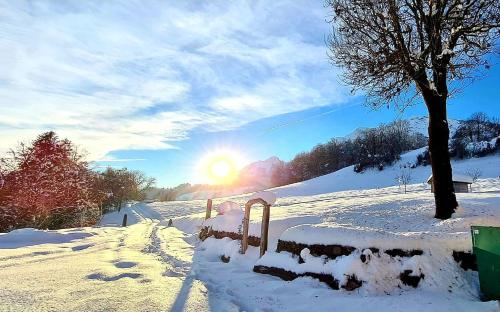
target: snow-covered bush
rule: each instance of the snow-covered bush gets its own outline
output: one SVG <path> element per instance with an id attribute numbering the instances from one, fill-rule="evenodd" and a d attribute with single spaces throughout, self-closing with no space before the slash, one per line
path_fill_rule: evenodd
<path id="1" fill-rule="evenodd" d="M 479 142 L 472 142 L 468 143 L 465 147 L 466 152 L 471 155 L 481 157 L 491 153 L 493 150 L 489 141 L 481 141 Z"/>
<path id="2" fill-rule="evenodd" d="M 491 119 L 483 113 L 476 113 L 466 120 L 462 122 L 452 138 L 450 146 L 451 155 L 460 159 L 468 157 L 482 157 L 492 153 L 498 150 L 498 146 L 497 142 L 500 135 L 500 122 Z"/>

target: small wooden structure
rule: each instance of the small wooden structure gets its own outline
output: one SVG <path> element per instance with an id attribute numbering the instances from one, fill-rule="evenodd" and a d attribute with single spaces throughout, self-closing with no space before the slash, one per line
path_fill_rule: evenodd
<path id="1" fill-rule="evenodd" d="M 245 205 L 245 210 L 243 222 L 243 230 L 241 248 L 241 253 L 244 255 L 248 247 L 248 237 L 249 227 L 250 213 L 251 207 L 255 204 L 260 204 L 264 206 L 263 212 L 261 229 L 260 246 L 260 256 L 262 257 L 267 250 L 268 244 L 268 234 L 270 214 L 270 207 L 271 205 L 261 198 L 255 198 L 249 200 Z"/>
<path id="2" fill-rule="evenodd" d="M 260 204 L 264 207 L 263 211 L 262 220 L 260 242 L 260 256 L 263 256 L 268 247 L 268 238 L 270 215 L 270 207 L 276 202 L 276 196 L 274 193 L 266 191 L 262 191 L 254 194 L 252 196 L 245 205 L 245 208 L 243 220 L 243 231 L 241 235 L 241 246 L 240 253 L 245 254 L 249 244 L 249 234 L 250 212 L 253 205 Z M 206 220 L 211 218 L 212 204 L 212 200 L 208 198 L 207 203 L 205 219 Z M 211 231 L 208 226 L 200 231 L 200 237 L 202 240 L 210 235 Z M 218 206 L 220 210 L 221 205 L 227 204 L 227 208 L 231 210 L 231 205 L 239 206 L 236 202 L 227 201 Z M 225 214 L 219 211 L 219 215 Z M 238 233 L 233 233 L 234 235 L 238 235 Z M 240 211 L 241 207 L 237 209 Z"/>
<path id="3" fill-rule="evenodd" d="M 463 175 L 455 174 L 452 175 L 453 182 L 455 193 L 467 193 L 472 192 L 472 186 L 473 180 L 471 177 Z M 434 193 L 433 175 L 432 177 L 432 175 L 428 178 L 427 183 L 431 185 L 431 192 Z"/>

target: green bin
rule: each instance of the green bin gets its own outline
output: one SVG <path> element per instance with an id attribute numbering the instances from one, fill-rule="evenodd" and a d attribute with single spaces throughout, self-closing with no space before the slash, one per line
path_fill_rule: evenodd
<path id="1" fill-rule="evenodd" d="M 487 300 L 500 300 L 500 227 L 473 226 L 471 227 L 473 246 L 473 252 L 477 258 L 478 271 L 481 291 Z"/>

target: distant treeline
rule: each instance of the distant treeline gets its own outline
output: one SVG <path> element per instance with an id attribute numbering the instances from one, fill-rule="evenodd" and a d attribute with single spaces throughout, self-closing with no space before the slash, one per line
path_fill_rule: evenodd
<path id="1" fill-rule="evenodd" d="M 56 229 L 69 227 L 94 225 L 99 219 L 102 213 L 120 208 L 125 201 L 144 199 L 145 191 L 154 183 L 154 179 L 149 178 L 140 172 L 123 169 L 115 169 L 109 168 L 103 171 L 94 170 L 88 162 L 84 161 L 84 156 L 69 140 L 59 139 L 54 132 L 48 132 L 39 136 L 36 140 L 29 144 L 21 144 L 10 152 L 8 156 L 0 159 L 0 232 L 7 231 L 18 228 L 29 227 L 44 229 Z"/>
<path id="2" fill-rule="evenodd" d="M 361 172 L 367 168 L 377 168 L 382 171 L 384 166 L 390 164 L 399 159 L 402 152 L 419 148 L 427 145 L 427 138 L 422 134 L 412 132 L 408 121 L 400 120 L 375 128 L 363 130 L 353 139 L 333 139 L 326 143 L 315 146 L 311 151 L 299 153 L 293 160 L 275 169 L 272 179 L 274 185 L 283 185 L 303 181 L 333 172 L 345 167 L 353 165 L 356 172 Z"/>

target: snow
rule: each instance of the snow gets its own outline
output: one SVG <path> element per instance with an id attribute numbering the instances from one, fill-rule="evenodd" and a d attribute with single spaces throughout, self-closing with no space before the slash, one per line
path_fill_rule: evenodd
<path id="1" fill-rule="evenodd" d="M 3 249 L 4 245 L 0 242 L 0 311 L 9 311 L 164 311 L 168 310 L 207 311 L 213 305 L 213 310 L 220 310 L 225 304 L 217 304 L 217 298 L 208 300 L 207 289 L 204 284 L 190 276 L 193 251 L 193 246 L 188 244 L 183 233 L 173 228 L 164 228 L 152 222 L 142 222 L 126 228 L 117 228 L 109 227 L 96 229 L 88 228 L 79 230 L 83 233 L 92 233 L 87 238 L 64 243 L 48 244 L 12 249 Z"/>
<path id="2" fill-rule="evenodd" d="M 249 247 L 245 255 L 239 254 L 240 242 L 236 240 L 208 238 L 201 243 L 196 236 L 203 225 L 216 229 L 237 232 L 243 218 L 242 210 L 232 209 L 205 221 L 206 200 L 146 203 L 132 203 L 120 211 L 105 215 L 98 227 L 48 231 L 23 229 L 0 235 L 0 311 L 48 310 L 53 311 L 106 311 L 119 309 L 126 311 L 304 311 L 308 310 L 321 311 L 472 311 L 498 311 L 498 302 L 480 302 L 476 273 L 462 271 L 449 257 L 450 250 L 471 250 L 470 225 L 500 225 L 500 163 L 497 155 L 453 162 L 453 169 L 458 173 L 478 167 L 485 175 L 472 185 L 473 193 L 458 193 L 459 210 L 450 220 L 433 219 L 434 199 L 426 180 L 430 173 L 430 166 L 411 169 L 413 179 L 406 195 L 395 183 L 394 178 L 402 167 L 411 165 L 420 151 L 413 151 L 402 156 L 400 161 L 382 171 L 372 170 L 357 174 L 350 168 L 308 181 L 272 190 L 278 196 L 271 210 L 269 251 L 259 260 L 259 248 Z M 274 265 L 296 272 L 314 272 L 331 274 L 342 283 L 347 275 L 355 274 L 365 283 L 358 291 L 334 290 L 315 279 L 304 276 L 288 283 L 272 276 L 257 274 L 252 271 L 255 264 Z M 334 259 L 312 256 L 306 249 L 301 252 L 304 263 L 299 264 L 297 258 L 286 252 L 275 253 L 278 238 L 306 243 L 351 245 L 357 248 L 352 254 Z M 390 257 L 383 253 L 373 253 L 365 247 L 421 249 L 424 255 L 408 258 Z M 408 269 L 416 275 L 424 271 L 425 277 L 417 289 L 398 284 L 398 273 Z M 252 195 L 241 195 L 228 198 L 214 199 L 214 206 L 230 200 L 223 207 L 242 207 Z M 250 215 L 250 235 L 260 236 L 261 209 L 257 205 Z M 128 216 L 129 227 L 120 227 L 124 213 Z M 370 257 L 369 266 L 360 261 L 361 253 Z M 221 254 L 231 258 L 228 264 L 220 260 Z M 174 227 L 166 226 L 172 218 Z"/>
<path id="3" fill-rule="evenodd" d="M 407 195 L 397 187 L 357 191 L 348 191 L 311 196 L 279 198 L 271 211 L 270 232 L 270 249 L 275 249 L 278 238 L 309 244 L 344 244 L 348 241 L 352 246 L 360 248 L 377 247 L 383 249 L 395 248 L 408 249 L 423 249 L 444 248 L 451 250 L 471 250 L 470 225 L 485 225 L 500 226 L 500 198 L 497 193 L 500 188 L 500 179 L 483 179 L 472 185 L 474 193 L 459 193 L 457 196 L 460 207 L 452 219 L 442 221 L 434 218 L 434 198 L 427 184 L 409 184 Z M 203 222 L 204 226 L 210 226 L 217 231 L 237 232 L 243 218 L 242 214 L 215 217 Z M 259 237 L 261 212 L 255 210 L 250 217 L 250 235 Z M 245 198 L 239 198 L 233 200 L 244 202 Z"/>
<path id="4" fill-rule="evenodd" d="M 277 197 L 275 193 L 268 191 L 261 191 L 253 194 L 249 199 L 250 200 L 255 199 L 259 199 L 259 198 L 263 200 L 270 205 L 274 205 L 274 204 L 276 201 Z"/>
<path id="5" fill-rule="evenodd" d="M 470 183 L 471 185 L 473 182 L 473 181 L 472 177 L 466 175 L 455 173 L 453 173 L 452 178 L 453 181 L 456 182 Z M 432 179 L 432 175 L 431 174 L 427 180 L 427 183 L 430 183 Z"/>
<path id="6" fill-rule="evenodd" d="M 499 137 L 497 137 L 489 141 L 471 142 L 467 144 L 465 148 L 467 152 L 472 153 L 470 154 L 476 155 L 489 149 L 495 148 L 496 147 L 496 143 Z"/>
<path id="7" fill-rule="evenodd" d="M 451 50 L 446 48 L 447 49 L 443 49 L 442 53 L 438 55 L 437 56 L 438 59 L 440 59 L 444 56 L 448 55 L 452 55 L 455 53 Z"/>
<path id="8" fill-rule="evenodd" d="M 311 225 L 301 225 L 288 229 L 281 235 L 281 239 L 287 241 L 291 241 L 308 244 L 316 244 L 331 245 L 335 244 L 352 246 L 361 249 L 374 247 L 386 250 L 397 248 L 405 250 L 409 250 L 434 248 L 439 249 L 446 248 L 450 250 L 471 250 L 469 245 L 465 248 L 459 243 L 464 242 L 466 245 L 470 240 L 470 236 L 467 231 L 459 232 L 440 232 L 436 231 L 396 232 L 384 231 L 370 227 L 354 227 L 340 226 L 334 223 L 327 223 Z"/>
<path id="9" fill-rule="evenodd" d="M 46 231 L 29 228 L 24 228 L 5 233 L 0 233 L 0 246 L 4 249 L 11 249 L 28 246 L 51 243 L 54 244 L 58 244 L 70 242 L 74 240 L 77 240 L 92 236 L 94 233 L 90 231 L 81 231 L 77 229 L 53 231 L 45 230 Z"/>
<path id="10" fill-rule="evenodd" d="M 203 226 L 208 226 L 215 230 L 223 232 L 232 232 L 237 233 L 239 228 L 242 223 L 243 218 L 245 214 L 241 211 L 239 212 L 235 211 L 229 214 L 218 215 L 203 222 Z M 252 231 L 249 232 L 252 233 Z"/>

